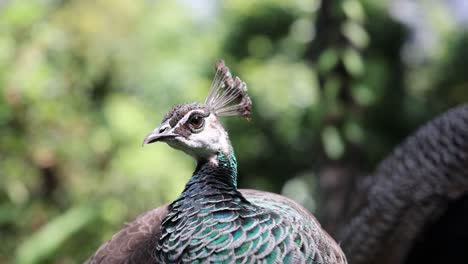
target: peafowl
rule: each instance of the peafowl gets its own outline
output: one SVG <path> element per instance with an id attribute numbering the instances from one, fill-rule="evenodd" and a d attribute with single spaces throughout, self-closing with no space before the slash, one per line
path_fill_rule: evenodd
<path id="1" fill-rule="evenodd" d="M 304 208 L 286 197 L 262 191 L 237 189 L 237 161 L 227 133 L 217 119 L 221 116 L 241 116 L 249 119 L 252 103 L 247 93 L 247 85 L 236 76 L 234 79 L 222 60 L 216 64 L 216 73 L 207 97 L 204 103 L 193 103 L 177 105 L 165 115 L 160 125 L 145 138 L 143 144 L 162 142 L 193 157 L 197 163 L 195 170 L 181 195 L 173 202 L 143 214 L 116 234 L 106 243 L 100 247 L 87 263 L 315 263 L 319 264 L 348 263 L 340 247 L 321 227 L 317 220 Z"/>
<path id="2" fill-rule="evenodd" d="M 130 263 L 187 262 L 202 263 L 257 262 L 305 262 L 306 258 L 316 263 L 347 263 L 340 248 L 319 225 L 313 216 L 299 205 L 288 199 L 279 195 L 251 190 L 236 190 L 236 167 L 235 156 L 225 131 L 217 121 L 217 117 L 233 115 L 249 116 L 251 103 L 243 83 L 238 78 L 234 79 L 221 61 L 217 66 L 217 74 L 205 104 L 189 104 L 176 106 L 167 114 L 160 126 L 145 139 L 146 144 L 162 141 L 191 155 L 197 160 L 198 165 L 183 194 L 172 204 L 159 207 L 140 216 L 102 245 L 88 263 Z M 449 111 L 425 125 L 394 150 L 378 167 L 376 171 L 359 184 L 350 203 L 359 203 L 354 210 L 338 234 L 350 263 L 464 263 L 468 257 L 466 251 L 462 249 L 468 240 L 463 223 L 468 216 L 463 210 L 468 204 L 468 104 Z M 434 254 L 427 254 L 427 247 L 434 248 Z M 214 158 L 212 154 L 215 149 L 221 149 Z M 232 106 L 234 100 L 241 102 Z"/>

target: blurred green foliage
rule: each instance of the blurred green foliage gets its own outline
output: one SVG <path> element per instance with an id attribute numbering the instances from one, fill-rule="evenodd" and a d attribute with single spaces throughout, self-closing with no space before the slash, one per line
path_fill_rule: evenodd
<path id="1" fill-rule="evenodd" d="M 338 23 L 325 33 L 315 22 L 321 11 L 319 0 L 273 1 L 239 1 L 213 2 L 209 1 L 51 0 L 11 0 L 1 4 L 0 27 L 0 191 L 0 263 L 80 263 L 125 223 L 144 211 L 175 199 L 182 190 L 194 167 L 193 161 L 185 155 L 162 145 L 141 148 L 141 141 L 158 123 L 171 106 L 178 103 L 204 100 L 214 73 L 213 65 L 217 58 L 224 58 L 233 72 L 247 82 L 254 104 L 254 113 L 251 122 L 238 119 L 225 120 L 238 156 L 241 186 L 286 193 L 314 210 L 317 196 L 315 175 L 327 162 L 361 161 L 354 166 L 366 172 L 410 131 L 442 110 L 468 100 L 468 77 L 463 66 L 468 57 L 468 34 L 456 28 L 441 3 L 428 6 L 428 21 L 439 26 L 432 28 L 441 41 L 427 53 L 424 62 L 412 62 L 401 55 L 409 34 L 408 29 L 389 15 L 387 6 L 378 1 L 343 0 L 334 2 L 332 13 Z"/>

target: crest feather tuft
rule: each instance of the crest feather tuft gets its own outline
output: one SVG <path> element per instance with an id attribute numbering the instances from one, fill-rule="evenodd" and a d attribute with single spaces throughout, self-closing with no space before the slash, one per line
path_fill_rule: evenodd
<path id="1" fill-rule="evenodd" d="M 238 77 L 233 78 L 228 68 L 222 59 L 215 64 L 216 73 L 211 86 L 207 97 L 204 103 L 218 116 L 243 116 L 249 119 L 251 112 L 252 102 L 247 92 L 247 85 Z"/>

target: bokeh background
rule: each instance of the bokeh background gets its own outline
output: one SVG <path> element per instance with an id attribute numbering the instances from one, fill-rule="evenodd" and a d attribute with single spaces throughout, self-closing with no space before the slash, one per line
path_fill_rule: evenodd
<path id="1" fill-rule="evenodd" d="M 313 211 L 332 234 L 346 208 L 347 193 L 355 181 L 373 169 L 386 154 L 414 129 L 444 110 L 468 101 L 468 76 L 466 66 L 468 59 L 468 2 L 463 0 L 361 0 L 320 1 L 316 0 L 233 1 L 81 0 L 2 0 L 0 7 L 0 263 L 81 263 L 125 223 L 145 211 L 175 199 L 195 168 L 191 158 L 162 144 L 140 147 L 144 136 L 158 125 L 163 116 L 174 104 L 204 100 L 214 73 L 213 64 L 222 57 L 234 73 L 247 82 L 254 106 L 250 122 L 237 118 L 224 118 L 239 161 L 240 187 L 273 191 L 292 197 Z"/>

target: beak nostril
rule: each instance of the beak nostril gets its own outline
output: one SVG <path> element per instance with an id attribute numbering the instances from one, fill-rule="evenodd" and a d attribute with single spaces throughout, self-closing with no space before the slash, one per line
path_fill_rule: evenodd
<path id="1" fill-rule="evenodd" d="M 167 130 L 167 127 L 162 127 L 161 129 L 160 127 L 159 133 L 162 133 Z"/>

